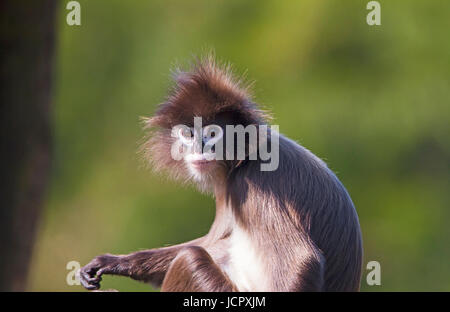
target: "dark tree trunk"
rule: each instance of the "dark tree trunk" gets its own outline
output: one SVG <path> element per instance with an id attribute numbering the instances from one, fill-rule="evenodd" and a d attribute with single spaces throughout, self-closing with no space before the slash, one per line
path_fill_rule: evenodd
<path id="1" fill-rule="evenodd" d="M 51 147 L 50 110 L 52 67 L 54 44 L 56 0 L 35 0 L 31 1 L 13 0 L 0 0 L 0 184 L 0 291 L 20 291 L 25 289 L 28 270 L 37 224 L 44 198 L 49 175 Z"/>

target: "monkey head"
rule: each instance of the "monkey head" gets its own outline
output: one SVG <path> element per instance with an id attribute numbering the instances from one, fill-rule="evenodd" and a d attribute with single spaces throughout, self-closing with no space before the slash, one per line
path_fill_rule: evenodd
<path id="1" fill-rule="evenodd" d="M 257 125 L 266 124 L 268 115 L 257 107 L 251 98 L 248 84 L 244 84 L 241 79 L 234 79 L 229 66 L 222 66 L 217 64 L 212 56 L 194 61 L 191 70 L 187 71 L 177 70 L 174 74 L 175 83 L 166 101 L 160 104 L 153 117 L 145 119 L 145 127 L 149 129 L 148 136 L 142 150 L 154 169 L 167 171 L 171 177 L 184 181 L 191 181 L 200 182 L 205 186 L 211 186 L 212 179 L 224 174 L 241 162 L 235 158 L 229 157 L 229 153 L 237 154 L 239 146 L 235 146 L 230 150 L 227 145 L 227 127 Z M 245 145 L 245 150 L 248 155 L 249 147 Z"/>

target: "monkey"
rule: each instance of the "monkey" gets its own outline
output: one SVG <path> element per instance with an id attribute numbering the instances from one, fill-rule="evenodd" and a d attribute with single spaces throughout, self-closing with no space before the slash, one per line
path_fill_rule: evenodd
<path id="1" fill-rule="evenodd" d="M 87 290 L 99 290 L 102 275 L 107 274 L 125 276 L 161 287 L 161 291 L 181 292 L 186 291 L 236 292 L 253 291 L 280 292 L 315 291 L 359 291 L 363 248 L 358 216 L 354 205 L 345 187 L 323 161 L 298 143 L 271 129 L 260 131 L 257 138 L 258 144 L 244 143 L 244 157 L 234 159 L 236 142 L 216 154 L 229 158 L 207 160 L 203 149 L 214 136 L 222 141 L 235 136 L 226 131 L 228 126 L 254 126 L 259 129 L 269 125 L 270 115 L 253 100 L 249 84 L 236 77 L 231 67 L 218 62 L 214 56 L 195 59 L 188 70 L 174 71 L 174 84 L 166 100 L 159 105 L 154 115 L 144 120 L 148 135 L 142 149 L 145 157 L 157 172 L 166 172 L 171 177 L 183 183 L 193 183 L 200 191 L 213 195 L 216 207 L 215 218 L 208 233 L 201 237 L 178 245 L 139 251 L 126 255 L 105 254 L 96 257 L 80 270 L 80 281 Z M 262 165 L 269 161 L 253 153 L 260 148 L 260 142 L 271 143 L 277 139 L 278 166 L 273 170 L 262 170 Z M 177 141 L 185 153 L 180 157 L 170 157 L 173 146 Z M 201 134 L 192 127 L 199 116 L 202 121 Z M 188 149 L 194 142 L 199 149 Z M 207 127 L 214 127 L 215 131 L 209 131 Z M 174 132 L 178 125 L 185 125 Z"/>

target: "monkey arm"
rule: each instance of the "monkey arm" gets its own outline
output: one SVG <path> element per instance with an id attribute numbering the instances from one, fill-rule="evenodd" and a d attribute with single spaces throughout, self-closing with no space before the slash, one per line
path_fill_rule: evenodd
<path id="1" fill-rule="evenodd" d="M 162 285 L 161 291 L 194 291 L 198 292 L 213 291 L 215 292 L 220 291 L 237 291 L 237 289 L 227 275 L 225 275 L 218 265 L 204 248 L 199 246 L 190 246 L 182 249 L 177 255 L 170 265 Z"/>
<path id="2" fill-rule="evenodd" d="M 115 255 L 107 254 L 98 256 L 80 270 L 80 281 L 85 288 L 89 290 L 100 289 L 101 276 L 104 274 L 127 276 L 139 281 L 149 282 L 159 288 L 172 261 L 177 255 L 179 251 L 185 247 L 191 246 L 195 246 L 202 243 L 203 237 L 185 243 L 168 247 L 147 250 L 135 252 L 127 255 Z"/>

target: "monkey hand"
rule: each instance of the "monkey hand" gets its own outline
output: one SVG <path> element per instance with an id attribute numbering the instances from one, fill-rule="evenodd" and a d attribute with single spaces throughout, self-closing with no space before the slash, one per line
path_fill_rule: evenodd
<path id="1" fill-rule="evenodd" d="M 120 256 L 116 256 L 107 254 L 95 257 L 90 263 L 80 269 L 79 275 L 81 284 L 88 290 L 96 290 L 100 288 L 100 283 L 102 274 L 109 274 L 114 273 L 115 269 L 119 263 Z"/>

